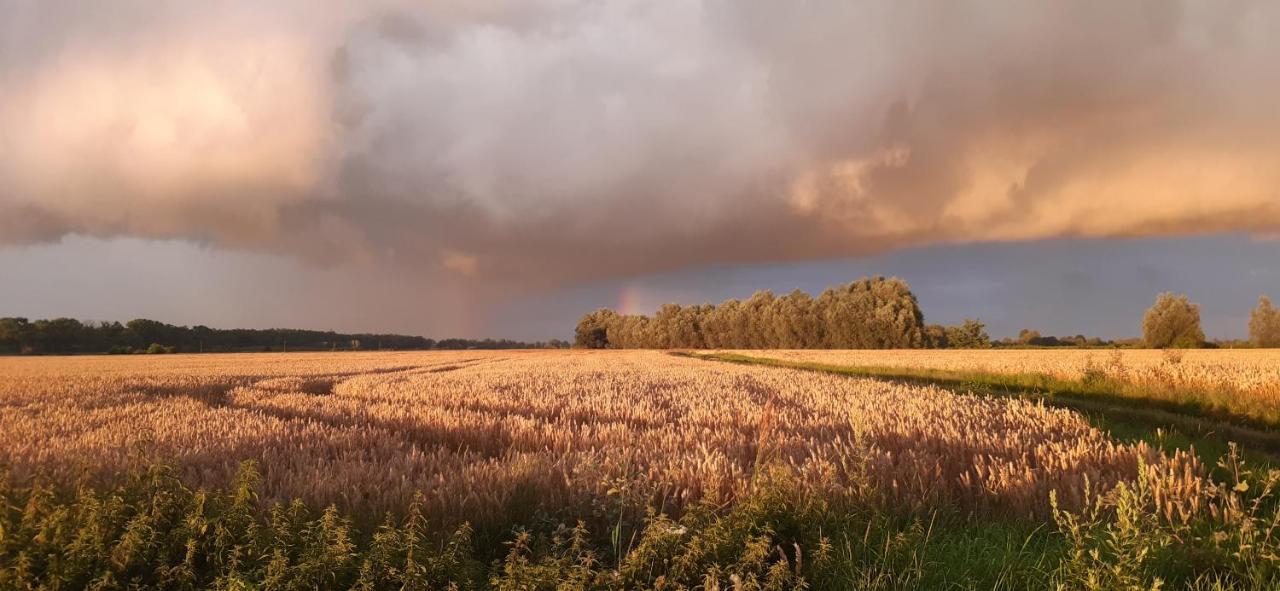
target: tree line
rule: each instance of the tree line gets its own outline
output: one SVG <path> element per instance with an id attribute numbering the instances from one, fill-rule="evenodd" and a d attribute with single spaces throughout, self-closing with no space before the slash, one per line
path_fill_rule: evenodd
<path id="1" fill-rule="evenodd" d="M 917 348 L 935 345 L 934 338 L 926 327 L 916 298 L 905 281 L 897 278 L 874 277 L 861 279 L 846 285 L 828 289 L 815 298 L 798 290 L 779 298 L 769 291 L 760 291 L 744 301 L 731 299 L 717 305 L 705 304 L 682 307 L 677 304 L 665 304 L 653 316 L 621 314 L 609 309 L 601 309 L 583 316 L 575 330 L 575 345 L 585 348 L 793 348 Z"/>
<path id="2" fill-rule="evenodd" d="M 1109 341 L 1096 337 L 1046 337 L 1026 328 L 1016 338 L 993 342 L 979 319 L 968 319 L 956 326 L 926 325 L 917 300 L 906 282 L 898 278 L 871 277 L 826 290 L 816 298 L 798 290 L 779 298 L 769 291 L 759 291 L 746 300 L 731 299 L 716 305 L 662 305 L 654 315 L 621 314 L 605 307 L 582 316 L 575 329 L 574 346 L 581 348 L 722 349 L 808 349 L 987 348 L 995 346 L 1066 347 L 1116 347 L 1186 348 L 1220 346 L 1206 341 L 1200 325 L 1199 307 L 1182 294 L 1162 293 L 1143 317 L 1141 338 Z M 1248 343 L 1227 343 L 1233 346 L 1280 347 L 1280 312 L 1265 295 L 1251 314 Z"/>
<path id="3" fill-rule="evenodd" d="M 289 329 L 218 329 L 205 326 L 177 326 L 146 319 L 135 319 L 123 324 L 116 322 L 84 322 L 69 318 L 44 319 L 32 321 L 25 318 L 0 318 L 0 354 L 144 353 L 286 351 L 480 349 L 561 348 L 570 346 L 568 342 L 555 339 L 532 343 L 502 339 L 467 339 L 453 338 L 437 340 L 416 336 Z"/>

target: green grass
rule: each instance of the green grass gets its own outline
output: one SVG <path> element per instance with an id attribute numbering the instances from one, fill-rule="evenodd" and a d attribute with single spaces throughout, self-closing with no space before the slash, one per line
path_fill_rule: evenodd
<path id="1" fill-rule="evenodd" d="M 1170 391 L 1145 391 L 1135 386 L 1106 379 L 1066 380 L 1042 374 L 1014 374 L 907 367 L 854 366 L 795 361 L 727 353 L 675 353 L 698 359 L 796 369 L 839 375 L 880 379 L 904 383 L 933 385 L 959 392 L 1018 397 L 1078 411 L 1092 419 L 1096 424 L 1123 439 L 1142 440 L 1171 450 L 1171 445 L 1195 446 L 1205 460 L 1212 460 L 1226 453 L 1228 442 L 1240 443 L 1250 450 L 1251 459 L 1271 462 L 1280 457 L 1280 424 L 1253 416 L 1227 412 L 1218 406 L 1204 404 L 1194 393 L 1184 393 L 1182 401 L 1169 400 Z"/>

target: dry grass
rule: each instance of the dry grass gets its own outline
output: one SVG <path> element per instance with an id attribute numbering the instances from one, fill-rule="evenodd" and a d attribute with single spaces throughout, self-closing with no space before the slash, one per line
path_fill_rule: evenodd
<path id="1" fill-rule="evenodd" d="M 21 481 L 40 471 L 63 481 L 82 473 L 108 479 L 129 464 L 131 449 L 145 440 L 152 455 L 175 463 L 191 484 L 224 485 L 241 459 L 259 461 L 268 497 L 297 497 L 371 516 L 406 506 L 416 491 L 425 491 L 431 514 L 444 521 L 510 519 L 533 510 L 589 512 L 603 503 L 652 504 L 672 511 L 699 497 L 728 502 L 751 489 L 758 466 L 784 464 L 825 495 L 863 497 L 903 508 L 935 503 L 982 511 L 1022 514 L 1043 512 L 1050 489 L 1068 506 L 1078 502 L 1087 482 L 1096 490 L 1136 474 L 1139 459 L 1159 460 L 1150 448 L 1116 444 L 1073 413 L 1014 400 L 969 397 L 934 388 L 907 386 L 788 370 L 711 363 L 652 352 L 477 352 L 421 353 L 42 358 L 0 359 L 0 463 Z"/>

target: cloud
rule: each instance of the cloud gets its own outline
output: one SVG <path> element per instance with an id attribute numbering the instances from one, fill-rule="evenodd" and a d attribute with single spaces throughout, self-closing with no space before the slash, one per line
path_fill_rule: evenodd
<path id="1" fill-rule="evenodd" d="M 320 263 L 372 261 L 473 281 L 547 285 L 717 263 L 779 261 L 863 254 L 939 242 L 1194 234 L 1225 231 L 1273 234 L 1280 229 L 1280 123 L 1272 104 L 1280 92 L 1273 59 L 1280 51 L 1280 6 L 1260 0 L 1043 3 L 814 0 L 810 2 L 573 0 L 407 3 L 278 2 L 165 3 L 122 1 L 100 10 L 67 1 L 0 0 L 0 85 L 0 243 L 50 242 L 68 234 L 187 239 L 226 248 L 285 254 Z"/>
<path id="2" fill-rule="evenodd" d="M 477 272 L 479 268 L 479 262 L 477 257 L 461 252 L 450 250 L 446 250 L 441 253 L 440 261 L 443 267 L 448 270 L 466 276 L 474 276 Z"/>

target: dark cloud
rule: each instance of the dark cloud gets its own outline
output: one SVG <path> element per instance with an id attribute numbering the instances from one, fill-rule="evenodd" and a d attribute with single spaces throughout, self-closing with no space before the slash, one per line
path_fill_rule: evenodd
<path id="1" fill-rule="evenodd" d="M 940 242 L 1280 231 L 1280 121 L 1273 112 L 1280 85 L 1274 58 L 1280 51 L 1280 6 L 1260 0 L 1037 3 L 820 0 L 800 3 L 729 1 L 372 2 L 186 3 L 120 2 L 100 11 L 67 1 L 0 0 L 0 82 L 0 243 L 50 242 L 70 233 L 191 240 L 219 247 L 290 255 L 320 264 L 353 261 L 495 285 L 550 285 L 720 263 L 786 261 L 871 253 Z"/>

